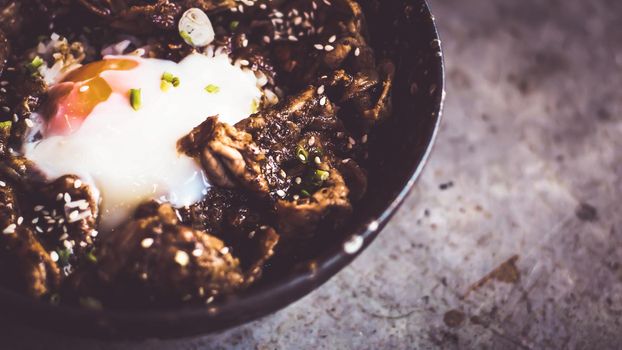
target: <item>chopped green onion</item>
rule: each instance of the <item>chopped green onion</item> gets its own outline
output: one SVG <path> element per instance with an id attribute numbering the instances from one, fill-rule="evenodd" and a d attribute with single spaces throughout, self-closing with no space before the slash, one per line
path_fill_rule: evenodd
<path id="1" fill-rule="evenodd" d="M 31 62 L 26 65 L 27 69 L 33 74 L 37 74 L 40 67 L 43 66 L 45 62 L 44 61 L 40 56 L 36 56 Z"/>
<path id="2" fill-rule="evenodd" d="M 329 171 L 318 169 L 316 169 L 314 173 L 314 177 L 322 182 L 327 181 L 330 175 Z"/>
<path id="3" fill-rule="evenodd" d="M 231 22 L 230 23 L 230 29 L 233 31 L 235 31 L 239 25 L 240 22 L 235 20 Z"/>
<path id="4" fill-rule="evenodd" d="M 2 121 L 4 122 L 0 122 L 0 129 L 10 129 L 12 126 L 12 121 Z"/>
<path id="5" fill-rule="evenodd" d="M 162 80 L 160 85 L 160 89 L 164 92 L 166 92 L 173 86 L 172 83 L 168 82 L 169 81 Z"/>
<path id="6" fill-rule="evenodd" d="M 296 150 L 296 155 L 299 160 L 304 164 L 306 164 L 308 161 L 308 153 L 302 146 L 298 146 Z"/>
<path id="7" fill-rule="evenodd" d="M 300 191 L 301 195 L 304 197 L 309 197 L 311 196 L 309 192 L 308 191 L 303 189 L 303 190 Z"/>
<path id="8" fill-rule="evenodd" d="M 94 252 L 94 250 L 93 250 L 86 254 L 86 256 L 87 260 L 95 264 L 96 262 L 97 264 L 97 258 Z"/>
<path id="9" fill-rule="evenodd" d="M 258 112 L 258 107 L 259 107 L 258 103 L 256 99 L 253 99 L 251 103 L 251 113 L 253 114 Z"/>
<path id="10" fill-rule="evenodd" d="M 164 72 L 162 75 L 161 80 L 171 83 L 175 77 L 172 73 L 168 72 Z"/>
<path id="11" fill-rule="evenodd" d="M 70 249 L 64 248 L 66 249 L 64 249 L 57 251 L 57 252 L 59 256 L 58 262 L 60 266 L 65 266 L 69 264 L 69 262 L 72 252 Z"/>
<path id="12" fill-rule="evenodd" d="M 217 93 L 221 90 L 220 89 L 217 85 L 211 84 L 210 84 L 206 86 L 205 89 L 208 93 Z"/>
<path id="13" fill-rule="evenodd" d="M 184 40 L 185 41 L 190 45 L 194 46 L 193 41 L 191 37 L 187 31 L 182 30 L 180 31 L 180 35 Z"/>
<path id="14" fill-rule="evenodd" d="M 160 86 L 162 91 L 168 91 L 171 85 L 175 87 L 177 87 L 180 85 L 180 81 L 179 77 L 174 76 L 171 72 L 166 72 L 162 74 L 161 79 L 161 86 Z"/>
<path id="15" fill-rule="evenodd" d="M 142 102 L 141 89 L 130 89 L 130 103 L 133 109 L 137 111 L 142 107 Z"/>

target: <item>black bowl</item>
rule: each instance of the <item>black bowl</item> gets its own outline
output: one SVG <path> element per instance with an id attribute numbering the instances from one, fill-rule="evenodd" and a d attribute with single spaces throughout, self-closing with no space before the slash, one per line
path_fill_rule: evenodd
<path id="1" fill-rule="evenodd" d="M 393 96 L 394 102 L 394 116 L 370 135 L 370 178 L 368 195 L 356 206 L 354 217 L 344 229 L 325 235 L 332 238 L 298 256 L 295 263 L 276 260 L 259 284 L 237 296 L 210 307 L 190 307 L 170 310 L 136 311 L 96 311 L 64 306 L 53 306 L 0 288 L 0 317 L 39 328 L 86 337 L 129 338 L 155 337 L 160 338 L 180 337 L 208 333 L 241 324 L 276 311 L 297 300 L 322 284 L 354 259 L 377 235 L 400 205 L 420 174 L 431 150 L 440 121 L 444 90 L 444 75 L 440 43 L 433 19 L 425 0 L 361 0 L 367 20 L 373 46 L 378 56 L 391 58 L 397 67 Z"/>

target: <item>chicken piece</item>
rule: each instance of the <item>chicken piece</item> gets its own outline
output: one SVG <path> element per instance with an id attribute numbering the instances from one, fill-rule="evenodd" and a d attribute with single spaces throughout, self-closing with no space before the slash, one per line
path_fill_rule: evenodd
<path id="1" fill-rule="evenodd" d="M 37 191 L 30 196 L 34 209 L 32 215 L 34 222 L 34 229 L 42 243 L 47 249 L 56 251 L 61 258 L 59 263 L 66 275 L 71 273 L 74 265 L 78 264 L 92 252 L 97 234 L 96 225 L 99 212 L 99 192 L 74 175 L 66 175 L 50 183 L 36 184 Z"/>
<path id="2" fill-rule="evenodd" d="M 37 298 L 44 296 L 57 288 L 60 282 L 61 276 L 60 271 L 48 252 L 44 249 L 31 230 L 25 226 L 24 219 L 18 213 L 18 205 L 14 189 L 3 180 L 0 184 L 0 239 L 0 283 L 9 287 L 28 294 Z"/>
<path id="3" fill-rule="evenodd" d="M 217 117 L 210 117 L 186 136 L 179 141 L 178 147 L 181 151 L 192 157 L 198 158 L 210 181 L 223 188 L 234 188 L 239 185 L 258 194 L 266 194 L 268 190 L 268 185 L 261 171 L 261 163 L 264 159 L 264 155 L 253 142 L 251 135 L 227 124 L 218 122 Z"/>
<path id="4" fill-rule="evenodd" d="M 323 183 L 321 188 L 307 198 L 296 198 L 292 200 L 278 200 L 276 205 L 277 219 L 277 226 L 279 231 L 284 237 L 297 239 L 306 238 L 315 233 L 320 223 L 324 220 L 334 223 L 334 226 L 338 226 L 346 218 L 351 214 L 352 208 L 348 197 L 349 191 L 340 173 L 335 170 L 331 170 L 329 178 Z"/>
<path id="5" fill-rule="evenodd" d="M 172 304 L 192 300 L 210 300 L 219 295 L 228 294 L 244 285 L 244 276 L 239 266 L 239 262 L 229 251 L 222 241 L 202 231 L 196 230 L 181 224 L 174 209 L 168 204 L 152 204 L 139 208 L 136 218 L 120 229 L 111 232 L 102 239 L 98 255 L 98 275 L 105 287 L 118 302 L 143 304 L 156 301 L 163 304 Z"/>

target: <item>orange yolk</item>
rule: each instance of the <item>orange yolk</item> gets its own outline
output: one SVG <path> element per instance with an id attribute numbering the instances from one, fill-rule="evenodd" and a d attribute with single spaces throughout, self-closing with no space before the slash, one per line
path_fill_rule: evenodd
<path id="1" fill-rule="evenodd" d="M 49 92 L 49 97 L 43 111 L 47 121 L 46 135 L 67 135 L 77 130 L 86 118 L 98 104 L 107 100 L 113 92 L 113 88 L 109 84 L 101 75 L 107 71 L 132 70 L 140 64 L 136 61 L 128 59 L 106 59 L 85 65 L 72 71 L 59 83 L 53 86 Z"/>

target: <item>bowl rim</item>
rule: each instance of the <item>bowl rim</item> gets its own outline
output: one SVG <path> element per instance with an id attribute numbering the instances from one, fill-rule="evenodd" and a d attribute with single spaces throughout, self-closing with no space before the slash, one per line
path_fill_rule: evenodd
<path id="1" fill-rule="evenodd" d="M 98 319 L 121 320 L 125 323 L 147 324 L 170 322 L 174 319 L 202 319 L 209 318 L 215 321 L 224 321 L 212 327 L 208 327 L 201 333 L 192 332 L 181 335 L 153 334 L 149 336 L 163 339 L 181 337 L 194 334 L 210 334 L 244 324 L 276 312 L 301 299 L 326 282 L 349 264 L 372 243 L 407 197 L 428 162 L 441 125 L 445 96 L 445 68 L 439 32 L 427 0 L 421 0 L 430 21 L 431 30 L 438 41 L 438 75 L 435 79 L 437 88 L 433 95 L 435 109 L 432 114 L 435 119 L 432 132 L 426 142 L 426 149 L 421 159 L 411 170 L 406 184 L 394 195 L 389 204 L 374 220 L 359 225 L 354 229 L 351 237 L 360 236 L 363 240 L 362 246 L 353 253 L 346 252 L 341 245 L 329 249 L 316 260 L 317 264 L 313 270 L 303 270 L 293 273 L 278 283 L 263 286 L 251 293 L 237 296 L 233 301 L 211 307 L 186 306 L 174 308 L 135 311 L 123 310 L 94 310 L 68 305 L 57 306 L 38 300 L 34 300 L 26 296 L 0 287 L 0 298 L 4 300 L 13 299 L 15 308 L 58 317 L 62 314 L 74 319 Z M 249 310 L 248 316 L 231 321 L 222 316 L 232 311 L 240 312 L 240 310 Z M 126 335 L 119 337 L 113 334 L 112 338 L 133 338 Z M 82 336 L 99 338 L 88 334 Z M 138 338 L 148 338 L 141 334 Z M 110 339 L 109 333 L 105 338 Z M 69 331 L 68 334 L 76 334 Z"/>

